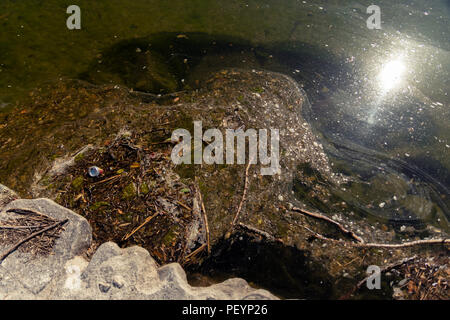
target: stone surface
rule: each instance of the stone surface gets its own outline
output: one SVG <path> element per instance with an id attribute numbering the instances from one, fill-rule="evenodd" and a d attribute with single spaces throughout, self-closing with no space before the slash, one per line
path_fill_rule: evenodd
<path id="1" fill-rule="evenodd" d="M 66 266 L 66 270 L 75 270 L 75 272 L 66 272 L 58 281 L 53 283 L 42 296 L 43 298 L 74 299 L 160 299 L 168 300 L 173 299 L 275 299 L 276 297 L 264 290 L 256 290 L 250 287 L 244 279 L 231 279 L 219 284 L 208 287 L 192 287 L 188 284 L 185 272 L 178 263 L 174 263 L 159 267 L 145 249 L 136 246 L 123 249 L 119 248 L 115 243 L 109 242 L 100 246 L 89 263 L 84 269 L 74 260 Z"/>

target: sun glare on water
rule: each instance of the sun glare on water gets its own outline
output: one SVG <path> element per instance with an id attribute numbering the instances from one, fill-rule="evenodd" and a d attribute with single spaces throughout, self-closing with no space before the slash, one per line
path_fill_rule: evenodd
<path id="1" fill-rule="evenodd" d="M 403 63 L 402 59 L 398 58 L 389 62 L 384 65 L 378 77 L 381 86 L 384 91 L 388 91 L 398 86 L 401 82 L 406 68 L 404 63 Z"/>

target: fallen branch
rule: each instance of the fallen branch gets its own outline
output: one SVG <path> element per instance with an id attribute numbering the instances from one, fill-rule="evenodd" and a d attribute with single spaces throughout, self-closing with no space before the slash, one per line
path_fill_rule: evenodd
<path id="1" fill-rule="evenodd" d="M 248 180 L 249 174 L 249 169 L 252 161 L 250 159 L 246 168 L 245 173 L 245 177 L 244 188 L 242 198 L 234 218 L 232 222 L 232 225 L 233 227 L 238 219 L 238 218 L 243 206 L 244 202 L 245 202 L 248 189 L 248 185 L 249 179 Z"/>
<path id="2" fill-rule="evenodd" d="M 398 262 L 388 265 L 380 269 L 380 275 L 393 269 L 403 265 L 411 261 L 415 260 L 417 257 L 415 254 L 415 256 L 403 259 Z M 357 284 L 351 291 L 344 295 L 338 299 L 343 300 L 347 299 L 356 292 L 366 283 L 369 278 L 373 276 L 373 274 L 366 277 L 359 282 Z"/>
<path id="3" fill-rule="evenodd" d="M 352 231 L 345 228 L 339 223 L 319 213 L 316 213 L 305 210 L 300 208 L 294 207 L 290 210 L 304 214 L 308 216 L 323 220 L 328 222 L 334 225 L 343 233 L 349 236 L 353 239 L 359 243 L 364 243 L 363 239 L 361 238 Z"/>
<path id="4" fill-rule="evenodd" d="M 18 248 L 24 243 L 41 234 L 45 233 L 45 232 L 64 224 L 68 222 L 70 220 L 66 219 L 65 220 L 55 223 L 47 227 L 43 228 L 43 229 L 32 234 L 21 240 L 15 244 L 15 245 L 0 256 L 0 265 L 3 261 L 3 260 Z"/>

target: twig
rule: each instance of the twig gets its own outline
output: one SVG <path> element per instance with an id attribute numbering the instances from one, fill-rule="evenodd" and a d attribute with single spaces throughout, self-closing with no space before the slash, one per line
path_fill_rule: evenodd
<path id="1" fill-rule="evenodd" d="M 390 264 L 380 269 L 380 275 L 391 270 L 416 259 L 418 255 L 415 255 L 415 256 L 403 259 L 398 262 Z M 362 287 L 372 275 L 369 275 L 357 283 L 357 284 L 351 291 L 344 295 L 339 298 L 341 300 L 347 299 Z"/>
<path id="2" fill-rule="evenodd" d="M 29 228 L 33 229 L 37 229 L 43 227 L 41 226 L 10 226 L 0 225 L 0 229 L 31 229 Z"/>
<path id="3" fill-rule="evenodd" d="M 207 240 L 207 249 L 209 255 L 211 251 L 210 244 L 210 234 L 208 222 L 207 216 L 204 204 L 201 193 L 199 189 L 197 189 L 197 191 L 199 195 L 199 199 L 201 204 L 201 208 L 203 212 L 203 216 L 205 224 Z"/>
<path id="4" fill-rule="evenodd" d="M 312 230 L 305 226 L 301 225 L 299 225 L 310 232 L 318 239 L 319 239 L 332 242 L 339 243 L 348 243 L 341 240 L 338 240 L 326 237 Z"/>
<path id="5" fill-rule="evenodd" d="M 297 212 L 319 219 L 326 221 L 334 225 L 345 234 L 349 236 L 356 241 L 360 243 L 364 243 L 363 239 L 361 238 L 352 231 L 345 228 L 339 223 L 319 213 L 316 213 L 305 210 L 300 208 L 294 207 L 290 210 Z"/>
<path id="6" fill-rule="evenodd" d="M 122 174 L 118 174 L 100 181 L 92 183 L 91 185 L 96 185 L 112 180 L 120 177 L 121 175 L 122 177 Z"/>
<path id="7" fill-rule="evenodd" d="M 401 248 L 415 246 L 423 245 L 444 244 L 450 244 L 450 239 L 438 239 L 420 240 L 402 243 L 398 244 L 376 243 L 359 243 L 349 242 L 341 240 L 338 240 L 326 237 L 302 225 L 300 226 L 312 233 L 317 238 L 322 240 L 327 241 L 349 245 L 354 247 L 373 248 Z"/>
<path id="8" fill-rule="evenodd" d="M 192 211 L 192 209 L 185 204 L 180 201 L 176 201 L 177 203 L 177 204 L 181 205 L 181 206 L 189 211 Z"/>
<path id="9" fill-rule="evenodd" d="M 450 244 L 450 239 L 431 239 L 427 240 L 420 240 L 408 242 L 401 243 L 399 244 L 389 244 L 369 243 L 357 245 L 360 246 L 364 247 L 387 248 L 401 248 L 415 246 L 419 245 L 436 244 Z"/>
<path id="10" fill-rule="evenodd" d="M 64 224 L 68 222 L 70 220 L 66 219 L 62 221 L 60 221 L 42 229 L 42 230 L 36 232 L 30 235 L 16 243 L 15 245 L 0 256 L 0 265 L 3 261 L 3 260 L 13 252 L 24 243 L 37 236 L 47 231 Z"/>
<path id="11" fill-rule="evenodd" d="M 160 142 L 156 142 L 150 143 L 150 145 L 154 145 L 167 144 L 175 144 L 174 142 L 170 141 L 162 141 Z"/>
<path id="12" fill-rule="evenodd" d="M 236 225 L 246 230 L 257 234 L 260 235 L 268 240 L 275 242 L 282 242 L 281 240 L 276 238 L 267 232 L 261 230 L 256 228 L 242 223 L 239 223 Z"/>
<path id="13" fill-rule="evenodd" d="M 185 257 L 184 262 L 188 262 L 186 261 L 190 260 L 190 258 L 194 256 L 204 249 L 207 245 L 206 244 L 202 244 L 201 246 L 189 254 Z"/>
<path id="14" fill-rule="evenodd" d="M 245 176 L 244 189 L 241 201 L 239 205 L 236 213 L 234 218 L 232 222 L 232 226 L 234 226 L 236 222 L 237 221 L 242 208 L 243 204 L 246 199 L 247 189 L 248 191 L 248 185 L 249 169 L 252 162 L 250 158 L 249 161 L 245 171 Z"/>
<path id="15" fill-rule="evenodd" d="M 159 214 L 158 212 L 151 216 L 146 218 L 145 221 L 131 232 L 126 235 L 123 239 L 125 241 L 129 239 L 129 238 L 143 227 L 148 223 L 155 217 Z"/>
<path id="16" fill-rule="evenodd" d="M 22 215 L 27 215 L 31 214 L 38 215 L 38 216 L 47 218 L 47 216 L 40 212 L 33 210 L 29 209 L 11 208 L 13 209 L 9 209 L 5 212 L 11 212 Z"/>

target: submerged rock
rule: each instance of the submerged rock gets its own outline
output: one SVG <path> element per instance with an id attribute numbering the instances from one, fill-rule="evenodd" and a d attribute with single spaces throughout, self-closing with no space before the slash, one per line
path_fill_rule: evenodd
<path id="1" fill-rule="evenodd" d="M 50 91 L 48 97 L 41 95 L 34 96 L 33 111 L 8 122 L 9 131 L 0 132 L 0 140 L 8 140 L 6 149 L 1 156 L 5 161 L 4 169 L 14 167 L 20 179 L 13 179 L 0 173 L 13 187 L 30 192 L 35 197 L 49 197 L 87 217 L 93 226 L 95 241 L 121 241 L 149 217 L 142 211 L 157 210 L 167 214 L 157 218 L 150 224 L 159 224 L 163 216 L 172 219 L 160 225 L 161 235 L 152 241 L 138 238 L 154 233 L 147 224 L 140 233 L 134 233 L 129 242 L 150 247 L 174 246 L 178 249 L 173 255 L 166 252 L 154 253 L 163 262 L 178 261 L 195 249 L 196 245 L 208 227 L 209 247 L 213 245 L 231 230 L 231 223 L 238 209 L 244 188 L 245 164 L 202 165 L 190 164 L 173 165 L 170 158 L 172 146 L 168 141 L 175 129 L 183 128 L 193 133 L 194 121 L 201 121 L 204 129 L 216 128 L 225 136 L 227 130 L 267 129 L 270 141 L 271 129 L 279 130 L 280 139 L 279 174 L 261 176 L 262 169 L 279 163 L 261 164 L 258 157 L 258 163 L 250 167 L 248 192 L 237 221 L 252 224 L 280 238 L 287 236 L 288 224 L 281 209 L 288 203 L 300 204 L 292 194 L 294 177 L 301 179 L 313 190 L 320 192 L 314 182 L 296 168 L 305 164 L 330 183 L 339 183 L 341 178 L 333 174 L 322 147 L 301 115 L 302 106 L 308 102 L 305 94 L 291 78 L 280 74 L 260 71 L 246 71 L 233 69 L 220 71 L 212 76 L 201 90 L 179 93 L 176 98 L 161 105 L 147 100 L 149 95 L 129 92 L 121 88 L 91 88 L 80 83 L 61 83 Z M 190 215 L 180 204 L 193 208 L 193 199 L 202 196 L 209 226 L 204 221 L 199 225 L 198 215 Z M 105 168 L 104 183 L 86 175 L 86 169 L 93 165 Z M 25 122 L 29 121 L 20 137 L 8 135 Z M 28 140 L 25 146 L 11 152 L 15 145 L 22 145 L 24 139 Z M 35 121 L 30 113 L 39 113 L 40 120 Z M 98 230 L 106 228 L 110 230 L 100 235 Z M 110 205 L 99 208 L 98 204 L 106 202 Z M 81 106 L 78 116 L 73 110 Z"/>

